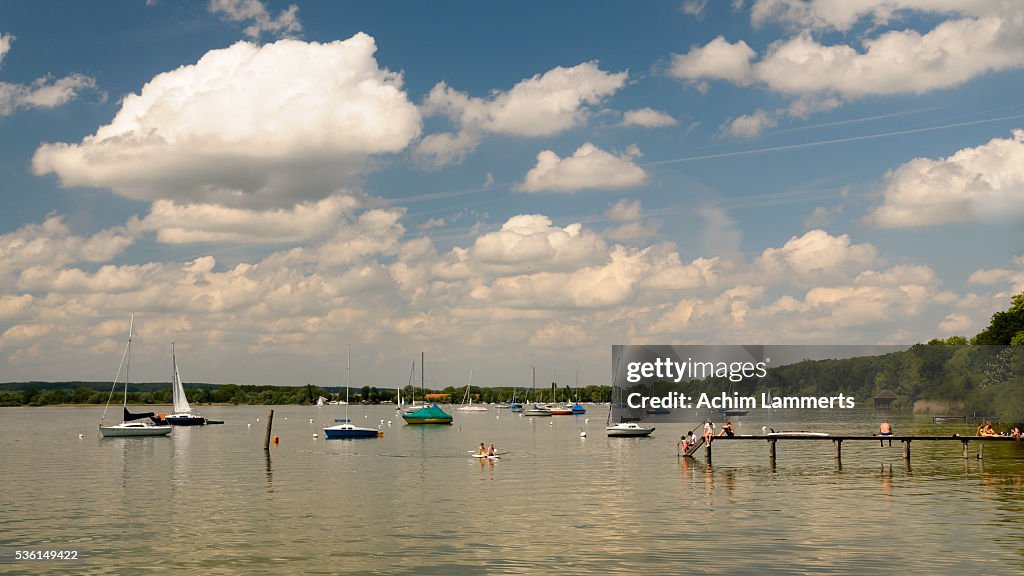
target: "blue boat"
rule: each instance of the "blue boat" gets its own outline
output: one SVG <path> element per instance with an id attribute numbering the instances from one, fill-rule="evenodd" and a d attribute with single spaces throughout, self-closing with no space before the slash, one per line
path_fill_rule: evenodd
<path id="1" fill-rule="evenodd" d="M 572 410 L 572 414 L 575 415 L 586 414 L 586 409 L 577 402 L 571 407 Z"/>
<path id="2" fill-rule="evenodd" d="M 375 438 L 382 435 L 381 432 L 375 429 L 355 426 L 349 423 L 343 423 L 323 429 L 326 439 Z"/>
<path id="3" fill-rule="evenodd" d="M 348 417 L 348 396 L 350 381 L 350 369 L 351 365 L 350 354 L 350 346 L 349 346 L 346 382 L 346 418 L 335 418 L 336 425 L 324 428 L 323 431 L 326 439 L 340 439 L 375 438 L 383 435 L 383 432 L 377 429 L 354 426 Z"/>
<path id="4" fill-rule="evenodd" d="M 520 413 L 524 411 L 523 405 L 518 403 L 512 402 L 509 406 L 510 411 L 513 412 L 518 412 Z"/>

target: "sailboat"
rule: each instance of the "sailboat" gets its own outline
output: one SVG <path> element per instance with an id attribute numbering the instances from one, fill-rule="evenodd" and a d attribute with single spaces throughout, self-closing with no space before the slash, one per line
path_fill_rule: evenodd
<path id="1" fill-rule="evenodd" d="M 552 412 L 550 407 L 537 403 L 536 403 L 530 408 L 526 409 L 522 412 L 524 416 L 551 416 Z M 531 390 L 536 401 L 535 380 L 535 367 L 531 365 Z"/>
<path id="2" fill-rule="evenodd" d="M 131 315 L 128 341 L 106 405 L 99 426 L 102 437 L 164 436 L 171 432 L 171 425 L 156 425 L 149 419 L 156 415 L 151 412 L 147 413 L 133 414 L 127 410 L 127 394 L 129 377 L 131 341 L 133 333 L 134 315 Z M 120 375 L 122 365 L 125 369 L 124 393 L 123 410 L 123 420 L 120 424 L 112 425 L 104 425 L 105 417 L 110 401 L 117 386 L 117 382 Z"/>
<path id="3" fill-rule="evenodd" d="M 577 360 L 575 387 L 574 392 L 576 396 L 576 400 L 571 407 L 572 415 L 581 415 L 586 413 L 585 407 L 579 404 L 578 398 L 579 382 L 579 364 Z"/>
<path id="4" fill-rule="evenodd" d="M 185 426 L 206 425 L 206 419 L 197 413 L 194 413 L 186 397 L 176 362 L 176 358 L 174 350 L 174 343 L 172 343 L 172 364 L 173 368 L 172 383 L 172 391 L 173 413 L 163 418 L 168 424 Z"/>
<path id="5" fill-rule="evenodd" d="M 656 428 L 649 428 L 642 426 L 632 421 L 622 421 L 622 418 L 617 424 L 612 422 L 614 408 L 622 406 L 621 394 L 622 394 L 621 388 L 616 385 L 615 378 L 618 371 L 619 363 L 618 357 L 615 362 L 612 380 L 612 401 L 609 405 L 609 410 L 606 425 L 606 433 L 608 437 L 644 437 L 648 436 L 654 432 Z"/>
<path id="6" fill-rule="evenodd" d="M 456 409 L 459 411 L 468 412 L 479 412 L 488 411 L 487 407 L 480 404 L 474 405 L 472 402 L 472 397 L 470 393 L 472 378 L 472 370 L 470 370 L 469 382 L 468 382 L 465 396 L 463 401 L 463 405 Z"/>
<path id="7" fill-rule="evenodd" d="M 454 418 L 442 409 L 436 403 L 431 405 L 421 407 L 411 412 L 402 413 L 402 417 L 408 425 L 431 424 L 452 424 Z M 424 375 L 425 369 L 424 358 L 421 353 L 421 387 L 423 390 L 425 399 Z"/>
<path id="8" fill-rule="evenodd" d="M 366 438 L 382 436 L 382 432 L 376 429 L 363 427 L 358 427 L 353 425 L 348 417 L 348 398 L 350 383 L 351 357 L 351 348 L 349 345 L 348 352 L 348 357 L 346 373 L 346 383 L 345 387 L 346 393 L 346 413 L 344 419 L 335 419 L 342 423 L 323 428 L 324 434 L 326 439 L 343 439 Z"/>

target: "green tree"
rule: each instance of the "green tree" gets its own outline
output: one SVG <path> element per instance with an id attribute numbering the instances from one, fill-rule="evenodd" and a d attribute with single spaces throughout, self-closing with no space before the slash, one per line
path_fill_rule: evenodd
<path id="1" fill-rule="evenodd" d="M 1024 291 L 1012 297 L 1010 309 L 993 314 L 989 326 L 974 337 L 973 343 L 983 345 L 1009 345 L 1019 333 L 1024 332 Z"/>

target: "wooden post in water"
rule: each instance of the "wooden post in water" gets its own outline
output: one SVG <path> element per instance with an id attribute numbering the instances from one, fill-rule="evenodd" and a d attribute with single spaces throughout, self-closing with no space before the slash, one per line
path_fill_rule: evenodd
<path id="1" fill-rule="evenodd" d="M 265 438 L 264 449 L 269 451 L 271 438 L 272 424 L 274 414 L 274 410 L 271 409 L 267 420 L 267 424 Z"/>
<path id="2" fill-rule="evenodd" d="M 712 455 L 711 442 L 706 442 L 705 450 L 705 454 L 706 462 L 711 465 L 712 459 Z"/>
<path id="3" fill-rule="evenodd" d="M 776 460 L 776 445 L 777 439 L 772 438 L 768 440 L 770 449 L 770 460 L 773 465 Z"/>
<path id="4" fill-rule="evenodd" d="M 963 457 L 965 460 L 968 459 L 968 447 L 969 441 L 967 440 L 962 440 L 963 453 Z"/>
<path id="5" fill-rule="evenodd" d="M 842 451 L 842 440 L 836 439 L 838 440 L 833 440 L 835 449 L 835 458 L 838 465 L 841 466 Z"/>
<path id="6" fill-rule="evenodd" d="M 983 459 L 984 446 L 984 442 L 983 441 L 979 441 L 979 446 L 978 459 Z"/>
<path id="7" fill-rule="evenodd" d="M 909 462 L 911 458 L 911 454 L 910 450 L 911 440 L 904 440 L 904 457 L 907 462 Z"/>

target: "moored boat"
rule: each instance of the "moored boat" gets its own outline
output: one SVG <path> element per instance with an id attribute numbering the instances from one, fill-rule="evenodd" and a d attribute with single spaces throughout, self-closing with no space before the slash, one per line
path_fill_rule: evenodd
<path id="1" fill-rule="evenodd" d="M 643 427 L 635 422 L 620 422 L 620 423 L 606 427 L 607 436 L 612 437 L 639 437 L 648 436 L 656 430 L 653 427 L 649 428 Z"/>
<path id="2" fill-rule="evenodd" d="M 103 414 L 99 426 L 102 437 L 166 436 L 171 432 L 171 425 L 159 425 L 143 419 L 151 419 L 155 416 L 153 412 L 134 414 L 127 409 L 127 398 L 130 367 L 131 345 L 134 321 L 134 315 L 131 316 L 128 341 Z M 125 369 L 123 413 L 122 423 L 113 425 L 104 425 L 105 416 L 112 396 L 117 385 L 117 379 L 120 375 L 122 365 Z"/>
<path id="3" fill-rule="evenodd" d="M 436 403 L 419 409 L 413 412 L 402 415 L 403 420 L 408 424 L 451 424 L 454 418 L 449 414 L 443 411 Z"/>
<path id="4" fill-rule="evenodd" d="M 326 439 L 348 439 L 377 437 L 383 435 L 382 431 L 372 428 L 358 427 L 352 424 L 348 416 L 348 396 L 350 384 L 351 360 L 351 348 L 349 345 L 346 373 L 346 417 L 343 419 L 335 418 L 335 422 L 341 422 L 333 426 L 325 427 L 323 431 Z"/>

